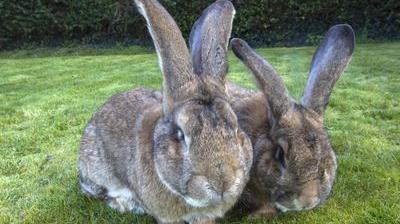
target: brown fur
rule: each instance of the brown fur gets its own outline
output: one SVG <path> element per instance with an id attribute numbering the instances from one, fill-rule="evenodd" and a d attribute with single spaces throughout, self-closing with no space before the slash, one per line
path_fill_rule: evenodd
<path id="1" fill-rule="evenodd" d="M 254 149 L 253 163 L 250 180 L 237 207 L 243 210 L 250 212 L 256 217 L 270 217 L 280 211 L 311 209 L 323 203 L 329 196 L 335 176 L 336 168 L 336 157 L 330 145 L 329 138 L 324 128 L 323 119 L 323 112 L 329 100 L 329 96 L 335 83 L 349 62 L 354 48 L 354 33 L 349 25 L 338 25 L 330 29 L 325 39 L 317 51 L 313 60 L 308 83 L 305 89 L 305 96 L 302 103 L 296 103 L 289 96 L 282 79 L 269 63 L 264 60 L 251 49 L 243 40 L 237 39 L 232 40 L 231 44 L 235 54 L 250 68 L 262 92 L 253 92 L 246 91 L 234 85 L 227 85 L 231 103 L 239 119 L 240 125 L 251 138 Z"/>
<path id="2" fill-rule="evenodd" d="M 110 206 L 122 211 L 130 211 L 136 213 L 145 213 L 152 216 L 160 223 L 214 223 L 214 219 L 223 216 L 226 211 L 232 207 L 240 196 L 248 180 L 252 161 L 252 148 L 250 140 L 239 126 L 237 118 L 227 99 L 224 84 L 226 69 L 211 70 L 208 58 L 203 56 L 195 62 L 195 66 L 202 66 L 203 74 L 194 74 L 192 64 L 182 36 L 174 21 L 162 6 L 156 0 L 135 0 L 145 18 L 156 47 L 164 79 L 163 93 L 142 89 L 134 90 L 114 96 L 97 111 L 86 128 L 81 143 L 79 163 L 81 188 L 86 194 L 106 200 Z M 221 21 L 230 31 L 234 10 L 231 2 L 219 0 L 207 9 L 198 22 L 199 31 L 195 35 L 209 35 L 204 30 L 219 32 L 213 18 L 221 13 L 226 14 L 226 22 Z M 211 36 L 221 38 L 217 42 L 225 46 L 214 53 L 218 54 L 222 52 L 220 59 L 227 66 L 226 57 L 229 35 L 220 35 L 216 33 Z M 192 44 L 215 49 L 214 42 L 203 37 L 201 41 Z M 217 58 L 211 53 L 210 58 Z"/>

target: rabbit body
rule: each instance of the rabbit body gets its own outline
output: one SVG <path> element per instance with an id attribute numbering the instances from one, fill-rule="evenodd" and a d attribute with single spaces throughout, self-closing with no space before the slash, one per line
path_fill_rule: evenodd
<path id="1" fill-rule="evenodd" d="M 205 208 L 188 207 L 187 202 L 170 191 L 156 173 L 154 149 L 157 136 L 165 135 L 164 131 L 170 132 L 164 127 L 164 121 L 162 117 L 162 96 L 159 92 L 141 89 L 131 91 L 112 97 L 94 116 L 85 130 L 81 143 L 80 159 L 79 164 L 82 190 L 89 195 L 105 199 L 110 206 L 121 211 L 131 211 L 135 213 L 146 213 L 156 217 L 162 217 L 163 222 L 171 222 L 176 221 L 176 217 L 181 217 L 185 220 L 189 221 L 203 217 L 209 218 L 220 217 L 231 207 L 234 201 L 216 204 Z"/>
<path id="2" fill-rule="evenodd" d="M 251 213 L 256 217 L 270 217 L 276 215 L 278 211 L 297 211 L 311 209 L 322 204 L 330 195 L 335 177 L 337 167 L 335 154 L 330 144 L 328 135 L 324 128 L 323 113 L 329 101 L 329 97 L 334 85 L 349 62 L 354 49 L 354 33 L 350 25 L 336 25 L 329 30 L 324 40 L 315 53 L 312 63 L 308 82 L 305 88 L 302 102 L 298 103 L 290 97 L 281 77 L 269 63 L 263 59 L 241 39 L 233 39 L 231 43 L 234 53 L 252 72 L 261 91 L 246 90 L 234 84 L 227 84 L 226 88 L 232 106 L 237 114 L 240 125 L 250 138 L 254 147 L 253 163 L 250 180 L 237 207 Z"/>
<path id="3" fill-rule="evenodd" d="M 184 40 L 175 22 L 157 0 L 136 0 L 135 2 L 146 21 L 155 46 L 164 80 L 162 93 L 143 89 L 134 90 L 114 96 L 99 109 L 86 127 L 81 143 L 79 165 L 81 189 L 86 194 L 106 200 L 110 206 L 119 210 L 150 214 L 160 223 L 213 223 L 215 218 L 222 217 L 235 203 L 240 196 L 248 180 L 252 161 L 252 147 L 249 139 L 239 126 L 237 117 L 228 101 L 225 91 L 225 78 L 227 71 L 227 51 L 234 12 L 233 6 L 229 1 L 219 0 L 206 9 L 195 25 L 191 35 L 192 61 Z M 208 54 L 203 54 L 202 49 L 207 49 Z"/>

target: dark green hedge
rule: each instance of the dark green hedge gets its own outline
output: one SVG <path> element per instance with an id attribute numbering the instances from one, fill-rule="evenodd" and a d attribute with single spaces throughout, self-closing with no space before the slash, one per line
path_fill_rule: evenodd
<path id="1" fill-rule="evenodd" d="M 400 0 L 302 0 L 233 0 L 237 12 L 234 27 L 234 36 L 245 38 L 254 44 L 269 45 L 293 45 L 312 44 L 318 41 L 320 37 L 331 25 L 344 22 L 351 24 L 360 37 L 371 39 L 400 39 Z M 78 40 L 85 43 L 101 43 L 105 41 L 132 41 L 142 42 L 148 40 L 148 35 L 143 20 L 133 6 L 133 0 L 0 0 L 0 48 L 9 48 L 25 42 L 36 42 L 43 43 L 62 42 L 66 40 Z M 214 0 L 195 1 L 183 0 L 160 0 L 177 21 L 183 33 L 187 36 L 193 23 L 205 7 Z"/>

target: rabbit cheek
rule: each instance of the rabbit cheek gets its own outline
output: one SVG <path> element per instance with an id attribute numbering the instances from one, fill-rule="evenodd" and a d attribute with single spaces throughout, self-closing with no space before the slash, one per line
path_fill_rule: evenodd
<path id="1" fill-rule="evenodd" d="M 238 135 L 238 140 L 237 138 L 238 144 L 238 145 L 240 145 L 238 152 L 239 150 L 238 156 L 240 159 L 240 166 L 242 166 L 247 177 L 250 172 L 253 161 L 253 148 L 250 140 L 244 132 L 240 132 Z"/>
<path id="2" fill-rule="evenodd" d="M 179 142 L 174 142 L 170 144 L 167 149 L 167 156 L 169 160 L 172 160 L 177 162 L 182 161 L 183 153 L 183 149 L 181 148 L 185 147 Z"/>
<path id="3" fill-rule="evenodd" d="M 271 182 L 274 183 L 280 178 L 281 174 L 280 167 L 273 157 L 269 152 L 265 152 L 259 157 L 256 169 L 256 175 L 260 182 L 264 184 L 269 186 Z"/>
<path id="4" fill-rule="evenodd" d="M 180 143 L 176 141 L 168 135 L 163 135 L 164 137 L 163 141 L 157 141 L 164 143 L 157 145 L 155 153 L 155 164 L 156 172 L 162 184 L 172 192 L 177 195 L 181 195 L 182 189 L 180 183 L 183 173 L 183 154 L 180 148 Z"/>
<path id="5" fill-rule="evenodd" d="M 320 195 L 321 203 L 328 199 L 332 192 L 333 183 L 334 179 L 334 177 L 330 176 L 329 175 L 327 171 L 328 170 L 324 170 L 323 179 L 321 183 Z"/>
<path id="6" fill-rule="evenodd" d="M 336 157 L 332 151 L 331 154 L 331 158 L 324 162 L 325 169 L 321 168 L 321 171 L 323 171 L 321 179 L 322 179 L 321 186 L 321 191 L 320 195 L 321 201 L 322 202 L 328 198 L 332 192 L 331 193 L 332 189 L 334 183 L 337 165 L 336 164 Z"/>

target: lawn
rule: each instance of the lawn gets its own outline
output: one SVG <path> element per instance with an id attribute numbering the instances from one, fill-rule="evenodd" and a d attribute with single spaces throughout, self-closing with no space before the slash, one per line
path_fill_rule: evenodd
<path id="1" fill-rule="evenodd" d="M 77 172 L 77 158 L 81 134 L 87 122 L 95 111 L 113 94 L 139 87 L 159 89 L 162 81 L 155 52 L 137 47 L 105 49 L 93 49 L 85 47 L 0 52 L 0 223 L 153 223 L 152 218 L 127 214 L 121 214 L 107 207 L 103 202 L 85 197 L 79 191 Z M 222 220 L 223 223 L 400 223 L 400 42 L 395 43 L 361 44 L 357 46 L 352 62 L 334 89 L 326 115 L 326 125 L 333 146 L 338 156 L 338 173 L 332 196 L 325 205 L 316 210 L 297 213 L 288 213 L 271 220 Z M 309 66 L 315 47 L 258 49 L 259 53 L 268 59 L 282 75 L 293 97 L 299 99 L 306 81 Z M 251 77 L 243 65 L 231 53 L 229 79 L 249 88 L 255 88 Z"/>

